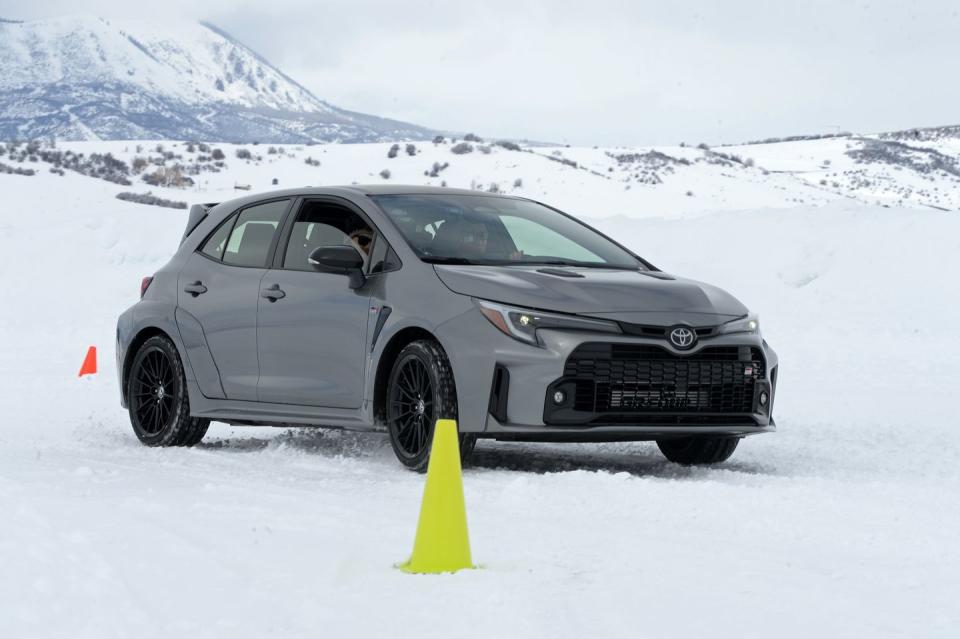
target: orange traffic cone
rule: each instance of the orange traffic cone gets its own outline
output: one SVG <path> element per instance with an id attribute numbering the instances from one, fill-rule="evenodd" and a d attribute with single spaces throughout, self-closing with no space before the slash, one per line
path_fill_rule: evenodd
<path id="1" fill-rule="evenodd" d="M 95 346 L 90 346 L 85 357 L 79 372 L 78 377 L 83 375 L 94 374 L 97 372 L 97 351 Z"/>

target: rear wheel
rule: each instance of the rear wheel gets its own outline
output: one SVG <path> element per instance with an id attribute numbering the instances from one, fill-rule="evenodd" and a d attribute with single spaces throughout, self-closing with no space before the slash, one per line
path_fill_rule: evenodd
<path id="1" fill-rule="evenodd" d="M 657 440 L 657 444 L 660 450 L 669 461 L 685 465 L 695 465 L 719 463 L 727 460 L 734 452 L 739 442 L 739 438 L 723 436 L 691 436 L 687 437 Z"/>
<path id="2" fill-rule="evenodd" d="M 149 446 L 193 446 L 201 441 L 209 425 L 209 420 L 191 417 L 183 366 L 174 344 L 166 336 L 154 336 L 147 340 L 139 349 L 130 368 L 128 383 L 128 402 L 131 425 L 139 440 Z"/>
<path id="3" fill-rule="evenodd" d="M 388 428 L 393 449 L 400 462 L 412 470 L 423 471 L 427 466 L 435 421 L 439 419 L 457 419 L 456 389 L 452 369 L 446 356 L 439 344 L 431 340 L 419 340 L 407 345 L 400 353 L 393 366 L 388 380 L 386 414 Z M 476 439 L 475 435 L 459 434 L 460 459 L 465 462 L 473 451 Z"/>

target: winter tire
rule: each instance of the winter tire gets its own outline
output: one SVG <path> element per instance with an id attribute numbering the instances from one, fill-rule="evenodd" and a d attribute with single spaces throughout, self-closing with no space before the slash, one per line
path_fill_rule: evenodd
<path id="1" fill-rule="evenodd" d="M 439 419 L 457 419 L 458 414 L 454 378 L 450 364 L 443 350 L 436 342 L 429 340 L 421 340 L 410 343 L 402 350 L 394 363 L 388 380 L 386 413 L 389 435 L 394 452 L 401 463 L 411 469 L 422 472 L 427 466 L 435 421 Z M 461 459 L 465 462 L 473 451 L 476 439 L 474 435 L 460 434 L 459 439 Z"/>
<path id="2" fill-rule="evenodd" d="M 674 438 L 657 440 L 657 444 L 660 450 L 669 461 L 685 465 L 695 465 L 719 463 L 727 460 L 733 453 L 738 445 L 739 439 L 735 437 L 719 436 L 689 436 L 691 437 Z"/>
<path id="3" fill-rule="evenodd" d="M 130 368 L 128 383 L 128 402 L 130 419 L 134 431 L 140 441 L 149 446 L 192 446 L 200 442 L 208 428 L 209 420 L 191 417 L 185 376 L 182 363 L 175 346 L 170 339 L 164 336 L 154 336 L 144 342 L 136 354 Z"/>

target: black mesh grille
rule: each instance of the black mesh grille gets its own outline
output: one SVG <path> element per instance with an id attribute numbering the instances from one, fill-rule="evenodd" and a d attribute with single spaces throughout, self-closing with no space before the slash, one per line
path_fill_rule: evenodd
<path id="1" fill-rule="evenodd" d="M 603 343 L 587 343 L 577 348 L 566 361 L 564 376 L 575 384 L 574 410 L 595 413 L 616 413 L 643 414 L 752 413 L 755 382 L 764 378 L 764 360 L 760 349 L 752 347 L 709 347 L 689 355 L 676 355 L 659 346 Z"/>

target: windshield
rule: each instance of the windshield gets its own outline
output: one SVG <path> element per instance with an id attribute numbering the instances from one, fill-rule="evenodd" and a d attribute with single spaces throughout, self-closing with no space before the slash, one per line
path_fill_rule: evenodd
<path id="1" fill-rule="evenodd" d="M 385 195 L 371 196 L 397 226 L 407 241 L 422 260 L 435 263 L 472 264 L 529 264 L 581 266 L 638 270 L 645 267 L 638 259 L 598 233 L 569 217 L 545 206 L 529 201 L 479 195 L 420 194 L 416 195 Z"/>

